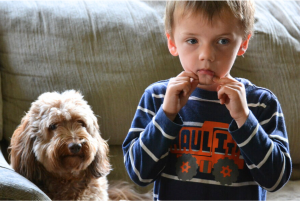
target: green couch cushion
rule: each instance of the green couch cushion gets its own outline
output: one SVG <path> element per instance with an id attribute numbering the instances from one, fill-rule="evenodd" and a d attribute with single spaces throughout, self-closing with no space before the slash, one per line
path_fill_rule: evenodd
<path id="1" fill-rule="evenodd" d="M 0 167 L 0 176 L 1 180 L 0 185 L 0 198 L 3 200 L 50 200 L 50 198 L 45 194 L 36 186 L 31 182 L 17 173 L 10 169 Z"/>
<path id="2" fill-rule="evenodd" d="M 164 2 L 114 1 L 63 1 L 59 2 L 45 1 L 0 1 L 0 60 L 2 79 L 3 113 L 4 125 L 3 130 L 5 139 L 9 141 L 11 135 L 32 102 L 42 93 L 49 91 L 63 91 L 67 89 L 73 89 L 81 91 L 97 115 L 103 136 L 111 144 L 121 144 L 128 131 L 139 100 L 145 88 L 152 83 L 159 80 L 166 79 L 177 74 L 181 71 L 180 63 L 171 56 L 168 51 L 164 34 L 163 19 Z"/>

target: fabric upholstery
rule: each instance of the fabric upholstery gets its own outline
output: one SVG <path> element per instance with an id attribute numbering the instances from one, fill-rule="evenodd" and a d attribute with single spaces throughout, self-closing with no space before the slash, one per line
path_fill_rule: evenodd
<path id="1" fill-rule="evenodd" d="M 280 190 L 273 193 L 268 192 L 267 196 L 267 200 L 273 201 L 276 200 L 294 200 L 292 201 L 300 200 L 300 180 L 296 181 L 290 181 L 281 189 Z"/>
<path id="2" fill-rule="evenodd" d="M 147 3 L 136 1 L 65 1 L 61 2 L 41 1 L 15 1 L 11 2 L 0 2 L 0 27 L 1 33 L 0 44 L 0 59 L 2 79 L 2 85 L 3 113 L 4 124 L 3 129 L 4 137 L 8 142 L 11 135 L 32 102 L 42 93 L 48 91 L 62 91 L 68 89 L 75 89 L 81 91 L 97 115 L 103 136 L 111 144 L 121 144 L 126 135 L 139 100 L 145 88 L 155 81 L 168 78 L 179 73 L 181 69 L 179 62 L 168 53 L 162 20 L 163 10 L 159 13 L 154 7 L 149 7 Z M 157 2 L 163 9 L 165 2 Z"/>
<path id="3" fill-rule="evenodd" d="M 28 180 L 17 173 L 10 169 L 0 167 L 1 182 L 0 183 L 0 198 L 3 200 L 50 200 L 50 198 L 45 194 L 36 186 Z"/>
<path id="4" fill-rule="evenodd" d="M 0 149 L 0 200 L 50 200 L 50 198 L 42 191 L 35 185 L 25 178 L 14 171 L 11 166 L 7 163 L 1 151 L 1 146 Z"/>
<path id="5" fill-rule="evenodd" d="M 1 150 L 2 147 L 0 145 L 0 166 L 1 168 L 12 169 L 12 168 L 7 162 Z"/>

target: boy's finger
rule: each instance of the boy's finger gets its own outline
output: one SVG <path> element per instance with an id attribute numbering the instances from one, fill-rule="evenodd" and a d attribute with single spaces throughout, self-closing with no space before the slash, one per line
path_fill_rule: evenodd
<path id="1" fill-rule="evenodd" d="M 213 80 L 215 83 L 224 84 L 235 82 L 237 81 L 233 79 L 227 77 L 221 78 L 214 77 Z"/>
<path id="2" fill-rule="evenodd" d="M 228 96 L 226 94 L 222 94 L 221 96 L 220 94 L 219 101 L 220 99 L 220 104 L 225 104 L 227 102 Z"/>
<path id="3" fill-rule="evenodd" d="M 198 84 L 198 80 L 194 80 L 194 78 L 191 82 L 191 88 L 188 94 L 189 97 L 196 88 L 197 88 Z"/>
<path id="4" fill-rule="evenodd" d="M 197 88 L 198 84 L 198 80 L 192 79 L 189 86 L 189 91 L 185 94 L 188 96 L 190 96 L 195 89 Z"/>
<path id="5" fill-rule="evenodd" d="M 221 78 L 215 76 L 213 79 L 213 80 L 215 83 L 224 84 L 235 82 L 239 82 L 233 78 L 228 76 L 229 77 L 225 77 Z"/>
<path id="6" fill-rule="evenodd" d="M 228 101 L 230 96 L 232 96 L 237 90 L 237 88 L 230 86 L 225 85 L 221 85 L 217 87 L 218 95 L 218 99 L 219 99 L 221 104 L 229 102 Z"/>

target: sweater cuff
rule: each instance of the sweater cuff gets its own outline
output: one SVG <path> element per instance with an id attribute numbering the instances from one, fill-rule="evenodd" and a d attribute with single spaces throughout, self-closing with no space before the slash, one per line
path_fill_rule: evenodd
<path id="1" fill-rule="evenodd" d="M 233 120 L 229 126 L 228 131 L 229 131 L 236 142 L 238 144 L 242 143 L 243 142 L 248 139 L 250 135 L 251 135 L 256 128 L 258 124 L 258 122 L 256 118 L 253 114 L 251 110 L 250 111 L 248 117 L 244 125 L 239 128 L 238 129 L 237 123 Z"/>
<path id="2" fill-rule="evenodd" d="M 173 122 L 168 118 L 162 108 L 161 106 L 160 108 L 156 114 L 155 118 L 155 122 L 161 127 L 164 132 L 172 136 L 177 136 L 179 132 L 183 125 L 183 122 L 181 117 L 178 113 L 176 117 Z"/>

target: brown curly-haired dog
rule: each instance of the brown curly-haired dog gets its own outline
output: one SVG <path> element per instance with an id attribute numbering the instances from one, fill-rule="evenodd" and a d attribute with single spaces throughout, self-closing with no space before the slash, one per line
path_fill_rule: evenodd
<path id="1" fill-rule="evenodd" d="M 49 196 L 52 200 L 108 200 L 111 193 L 110 199 L 150 199 L 149 195 L 139 195 L 123 183 L 118 183 L 117 188 L 109 189 L 106 175 L 110 172 L 111 168 L 108 158 L 108 145 L 106 141 L 101 138 L 97 119 L 90 107 L 79 92 L 71 90 L 61 94 L 56 92 L 42 94 L 35 102 L 33 102 L 29 111 L 23 118 L 20 125 L 15 131 L 12 137 L 10 149 L 11 164 L 15 171 L 27 178 L 34 183 Z"/>

